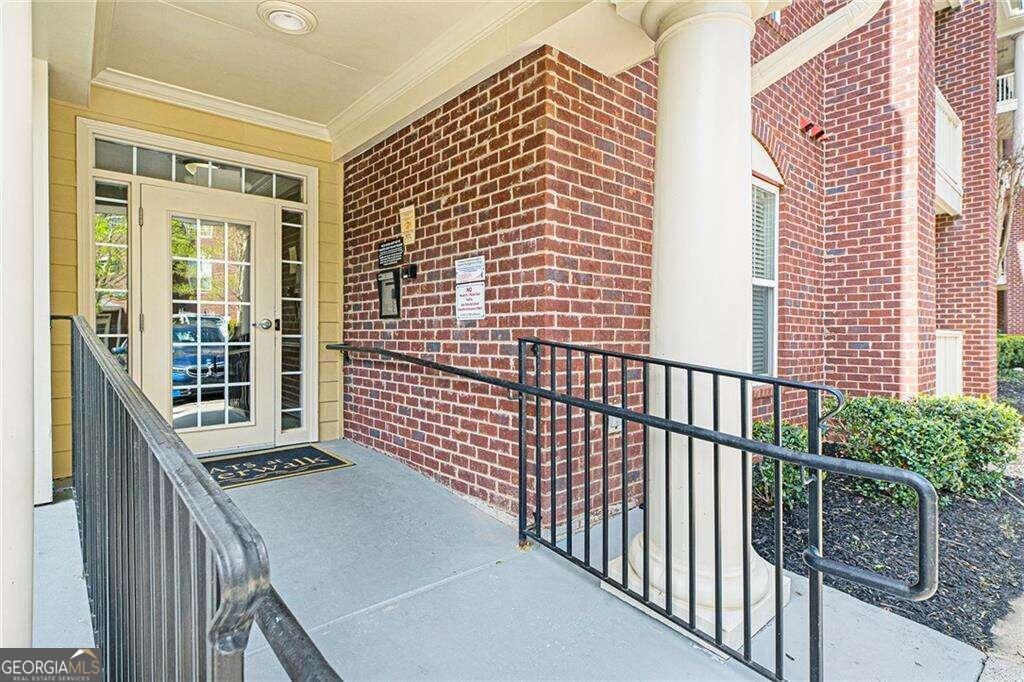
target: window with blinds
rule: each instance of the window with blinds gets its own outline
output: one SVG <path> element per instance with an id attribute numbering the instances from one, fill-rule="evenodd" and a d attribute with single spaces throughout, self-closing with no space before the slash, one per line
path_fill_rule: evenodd
<path id="1" fill-rule="evenodd" d="M 752 185 L 752 253 L 753 283 L 753 353 L 752 372 L 759 374 L 771 374 L 775 372 L 776 314 L 776 301 L 777 281 L 776 276 L 777 210 L 778 195 L 776 191 L 759 185 Z"/>

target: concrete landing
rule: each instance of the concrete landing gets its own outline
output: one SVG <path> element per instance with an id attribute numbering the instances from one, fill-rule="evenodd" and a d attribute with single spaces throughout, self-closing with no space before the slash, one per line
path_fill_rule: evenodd
<path id="1" fill-rule="evenodd" d="M 760 680 L 760 676 L 734 661 L 722 659 L 601 589 L 597 580 L 542 547 L 518 551 L 516 531 L 395 460 L 342 440 L 325 445 L 356 463 L 355 467 L 262 483 L 229 492 L 267 541 L 274 584 L 339 673 L 347 679 L 635 679 Z M 923 626 L 826 587 L 826 680 L 977 680 L 985 657 L 981 652 Z M 92 646 L 93 642 L 73 502 L 65 500 L 36 509 L 35 646 L 58 647 Z M 787 679 L 806 679 L 806 581 L 793 575 L 794 598 L 786 610 Z M 258 629 L 254 628 L 247 653 L 247 680 L 287 680 Z M 766 665 L 772 661 L 774 634 L 770 626 L 754 637 L 754 657 Z M 609 524 L 609 557 L 620 553 L 618 519 Z M 601 556 L 599 527 L 591 533 L 594 562 Z M 642 525 L 631 518 L 630 531 Z"/>
<path id="2" fill-rule="evenodd" d="M 516 531 L 393 459 L 343 440 L 322 444 L 356 463 L 355 467 L 262 483 L 229 492 L 267 541 L 273 584 L 340 674 L 347 679 L 643 679 L 750 680 L 764 679 L 737 662 L 716 656 L 599 588 L 598 581 L 540 546 L 520 553 Z M 826 598 L 826 680 L 977 680 L 985 656 L 981 652 L 928 628 L 828 588 Z M 786 612 L 787 679 L 806 679 L 806 582 L 794 576 L 794 598 Z M 255 629 L 247 653 L 247 680 L 287 679 L 262 637 Z M 770 663 L 774 635 L 769 626 L 754 641 L 755 659 Z M 617 541 L 609 542 L 609 556 L 617 556 Z"/>
<path id="3" fill-rule="evenodd" d="M 86 584 L 84 579 L 81 549 L 74 500 L 66 498 L 35 509 L 33 611 L 33 647 L 94 647 L 94 640 Z"/>

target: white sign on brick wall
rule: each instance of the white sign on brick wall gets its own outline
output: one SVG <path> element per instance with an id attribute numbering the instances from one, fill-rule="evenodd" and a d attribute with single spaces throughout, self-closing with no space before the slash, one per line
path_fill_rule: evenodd
<path id="1" fill-rule="evenodd" d="M 485 261 L 484 256 L 476 256 L 455 261 L 455 274 L 456 284 L 461 284 L 469 282 L 482 281 L 485 279 Z"/>
<path id="2" fill-rule="evenodd" d="M 485 315 L 485 260 L 482 255 L 455 261 L 455 305 L 456 317 L 458 321 L 483 319 Z"/>
<path id="3" fill-rule="evenodd" d="M 476 320 L 483 319 L 485 315 L 485 286 L 483 282 L 472 282 L 456 285 L 456 320 Z"/>

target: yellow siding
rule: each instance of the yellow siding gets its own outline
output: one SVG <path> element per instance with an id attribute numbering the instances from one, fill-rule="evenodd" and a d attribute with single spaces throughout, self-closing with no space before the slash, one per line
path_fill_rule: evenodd
<path id="1" fill-rule="evenodd" d="M 74 314 L 77 307 L 76 118 L 83 117 L 318 167 L 319 173 L 319 327 L 321 344 L 340 339 L 341 217 L 340 199 L 341 165 L 331 160 L 330 143 L 95 86 L 87 109 L 56 100 L 50 101 L 50 183 L 51 311 L 55 314 Z M 69 336 L 65 325 L 54 325 L 52 361 L 54 478 L 65 477 L 71 474 Z M 319 397 L 320 438 L 326 440 L 340 436 L 339 354 L 322 351 L 318 355 L 320 372 Z"/>

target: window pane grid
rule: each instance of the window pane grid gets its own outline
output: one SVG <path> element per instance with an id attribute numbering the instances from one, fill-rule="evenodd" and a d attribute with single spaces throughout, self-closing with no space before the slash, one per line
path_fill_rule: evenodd
<path id="1" fill-rule="evenodd" d="M 175 428 L 195 428 L 250 420 L 250 377 L 251 265 L 247 227 L 173 216 L 170 258 L 172 270 L 172 396 Z M 116 140 L 96 138 L 94 152 L 94 168 L 294 202 L 305 201 L 304 178 L 177 152 L 134 145 Z M 109 181 L 96 181 L 94 216 L 94 248 L 97 330 L 124 367 L 128 368 L 128 185 Z M 281 323 L 280 409 L 282 430 L 301 428 L 305 385 L 302 379 L 305 352 L 302 330 L 304 294 L 304 211 L 281 209 L 280 309 Z M 240 251 L 233 247 L 231 229 L 245 228 L 245 247 Z"/>
<path id="2" fill-rule="evenodd" d="M 305 351 L 303 340 L 301 320 L 303 298 L 304 226 L 304 213 L 283 208 L 281 215 L 280 273 L 281 343 L 279 375 L 280 381 L 280 429 L 284 431 L 303 427 L 302 413 L 303 395 L 305 387 L 302 377 L 303 360 Z M 294 187 L 275 177 L 275 195 L 284 191 L 294 191 Z"/>
<path id="3" fill-rule="evenodd" d="M 757 374 L 773 374 L 775 370 L 775 348 L 776 330 L 775 307 L 776 303 L 777 193 L 753 184 L 752 189 L 752 272 L 753 288 L 752 295 L 753 307 L 752 328 L 753 346 L 752 371 Z"/>
<path id="4" fill-rule="evenodd" d="M 172 270 L 172 397 L 175 428 L 219 427 L 230 424 L 251 422 L 250 277 L 250 226 L 183 216 L 172 216 L 172 239 L 170 259 Z"/>
<path id="5" fill-rule="evenodd" d="M 127 370 L 129 366 L 129 259 L 128 188 L 126 184 L 107 181 L 95 181 L 94 186 L 93 231 L 93 261 L 94 315 L 96 332 L 123 368 Z M 97 150 L 97 158 L 105 159 L 112 166 L 123 167 L 131 162 L 130 154 L 116 144 Z"/>
<path id="6" fill-rule="evenodd" d="M 94 167 L 98 169 L 167 180 L 174 182 L 279 199 L 287 201 L 304 202 L 304 178 L 242 166 L 228 162 L 186 154 L 132 145 L 114 140 L 96 138 L 94 150 Z"/>

